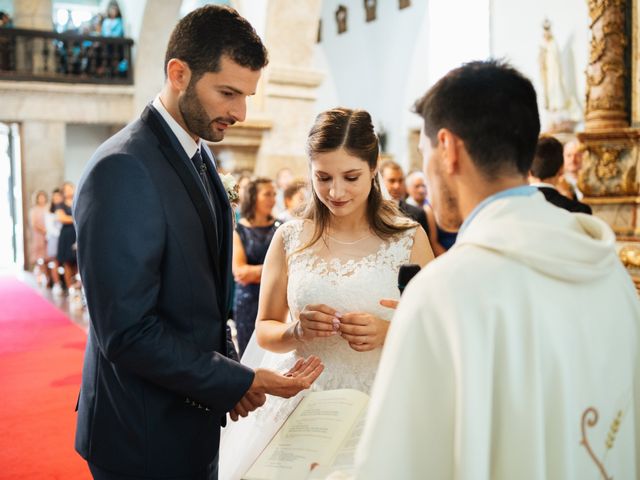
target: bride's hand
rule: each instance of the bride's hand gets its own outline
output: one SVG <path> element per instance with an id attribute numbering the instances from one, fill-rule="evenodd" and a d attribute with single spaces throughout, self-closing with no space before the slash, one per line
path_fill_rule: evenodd
<path id="1" fill-rule="evenodd" d="M 350 347 L 358 352 L 369 351 L 382 346 L 384 343 L 389 326 L 389 322 L 373 315 L 366 313 L 355 312 L 343 314 L 340 325 L 340 333 L 343 338 L 348 341 Z"/>
<path id="2" fill-rule="evenodd" d="M 342 315 L 334 309 L 324 304 L 313 304 L 306 305 L 299 315 L 299 322 L 296 326 L 295 337 L 301 340 L 311 340 L 316 337 L 328 337 L 337 334 L 340 326 L 340 320 Z"/>

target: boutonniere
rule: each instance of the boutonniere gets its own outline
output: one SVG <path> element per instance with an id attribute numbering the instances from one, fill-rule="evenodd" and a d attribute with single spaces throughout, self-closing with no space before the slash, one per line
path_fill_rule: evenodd
<path id="1" fill-rule="evenodd" d="M 236 205 L 239 199 L 239 186 L 236 181 L 232 174 L 220 174 L 220 178 L 225 190 L 228 197 L 230 203 L 234 206 Z"/>

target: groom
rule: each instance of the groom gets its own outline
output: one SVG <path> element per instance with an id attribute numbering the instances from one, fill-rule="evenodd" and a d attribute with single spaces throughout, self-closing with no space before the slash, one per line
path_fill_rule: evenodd
<path id="1" fill-rule="evenodd" d="M 266 393 L 289 397 L 310 386 L 323 369 L 317 357 L 301 363 L 285 376 L 260 369 L 255 372 L 239 363 L 225 324 L 229 314 L 232 214 L 227 195 L 216 172 L 211 154 L 202 140 L 221 141 L 227 128 L 246 117 L 246 97 L 254 94 L 262 69 L 267 63 L 267 52 L 252 27 L 232 9 L 208 5 L 191 13 L 180 21 L 170 37 L 165 60 L 165 88 L 139 118 L 99 147 L 89 163 L 78 188 L 74 211 L 78 235 L 78 258 L 91 319 L 78 406 L 76 449 L 88 462 L 93 476 L 98 479 L 143 478 L 216 479 L 219 436 L 227 411 L 234 420 L 264 404 Z"/>

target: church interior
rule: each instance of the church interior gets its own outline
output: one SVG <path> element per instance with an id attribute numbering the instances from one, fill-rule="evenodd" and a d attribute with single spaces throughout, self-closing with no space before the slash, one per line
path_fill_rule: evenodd
<path id="1" fill-rule="evenodd" d="M 294 0 L 0 0 L 0 121 L 0 326 L 0 387 L 4 405 L 0 412 L 0 478 L 90 478 L 86 466 L 73 450 L 74 412 L 88 319 L 81 288 L 63 268 L 57 272 L 69 291 L 58 295 L 51 287 L 50 264 L 35 254 L 30 213 L 41 191 L 49 198 L 54 189 L 79 182 L 85 166 L 98 146 L 137 117 L 163 87 L 165 46 L 178 19 L 209 2 L 231 6 L 250 21 L 269 51 L 269 63 L 249 104 L 246 121 L 231 126 L 222 142 L 209 144 L 221 173 L 273 178 L 286 168 L 294 179 L 307 178 L 306 138 L 317 114 L 336 105 L 370 111 L 381 146 L 381 159 L 397 161 L 406 174 L 423 170 L 418 145 L 422 120 L 411 110 L 416 100 L 447 71 L 471 60 L 503 58 L 532 81 L 537 93 L 542 131 L 565 144 L 576 142 L 582 160 L 573 176 L 580 201 L 590 206 L 594 215 L 606 221 L 616 234 L 618 254 L 640 293 L 640 4 L 635 0 Z M 20 327 L 14 326 L 15 316 L 38 317 L 29 328 L 36 337 L 27 349 Z M 115 5 L 120 16 L 119 32 L 106 32 L 95 20 L 103 21 Z M 39 305 L 41 298 L 56 311 L 23 311 L 24 305 Z M 13 281 L 18 278 L 39 294 L 33 297 Z M 45 374 L 39 370 L 52 362 L 58 370 Z M 56 317 L 53 326 L 37 316 Z M 69 328 L 62 345 L 55 339 Z"/>

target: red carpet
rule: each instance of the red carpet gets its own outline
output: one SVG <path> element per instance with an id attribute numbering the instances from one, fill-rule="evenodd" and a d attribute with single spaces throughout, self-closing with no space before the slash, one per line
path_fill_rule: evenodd
<path id="1" fill-rule="evenodd" d="M 79 386 L 86 337 L 79 327 L 73 325 L 67 317 L 28 286 L 12 277 L 0 277 L 0 479 L 58 479 L 71 480 L 91 478 L 84 460 L 74 451 L 75 407 Z"/>

